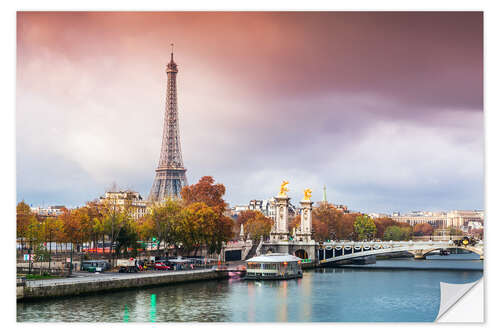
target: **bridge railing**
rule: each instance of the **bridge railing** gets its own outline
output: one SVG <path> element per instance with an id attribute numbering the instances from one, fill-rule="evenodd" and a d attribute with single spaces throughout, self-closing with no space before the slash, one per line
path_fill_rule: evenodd
<path id="1" fill-rule="evenodd" d="M 321 244 L 317 249 L 317 256 L 320 262 L 335 260 L 340 260 L 337 258 L 344 257 L 363 256 L 364 252 L 367 252 L 375 254 L 394 252 L 420 251 L 428 252 L 429 250 L 443 248 L 462 248 L 467 249 L 467 245 L 457 245 L 453 240 L 441 241 L 435 241 L 429 240 L 427 241 L 400 241 L 396 242 L 392 241 L 379 242 L 375 241 L 366 242 L 340 241 L 326 242 Z M 468 247 L 479 251 L 478 252 L 482 255 L 483 242 L 479 241 L 476 245 Z"/>

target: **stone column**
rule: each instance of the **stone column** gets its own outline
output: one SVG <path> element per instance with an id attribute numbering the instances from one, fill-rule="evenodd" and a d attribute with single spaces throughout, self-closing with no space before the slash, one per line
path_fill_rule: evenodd
<path id="1" fill-rule="evenodd" d="M 286 196 L 276 196 L 275 199 L 275 220 L 273 233 L 271 235 L 271 240 L 275 241 L 286 240 L 288 239 L 288 208 L 289 198 Z"/>
<path id="2" fill-rule="evenodd" d="M 308 242 L 312 241 L 311 240 L 312 232 L 312 208 L 313 202 L 309 200 L 304 200 L 300 202 L 301 206 L 301 220 L 299 232 L 300 237 L 302 237 L 303 241 Z"/>
<path id="3" fill-rule="evenodd" d="M 244 229 L 243 222 L 240 226 L 240 241 L 244 241 Z"/>

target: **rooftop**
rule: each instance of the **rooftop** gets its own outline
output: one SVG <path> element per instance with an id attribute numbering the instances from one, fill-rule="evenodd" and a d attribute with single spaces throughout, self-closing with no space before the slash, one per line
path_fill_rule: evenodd
<path id="1" fill-rule="evenodd" d="M 298 261 L 302 260 L 298 257 L 285 253 L 272 253 L 270 254 L 262 255 L 248 259 L 247 262 L 290 262 Z"/>

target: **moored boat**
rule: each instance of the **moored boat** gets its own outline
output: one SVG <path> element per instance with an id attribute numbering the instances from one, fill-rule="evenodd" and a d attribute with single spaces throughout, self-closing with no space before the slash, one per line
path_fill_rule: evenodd
<path id="1" fill-rule="evenodd" d="M 245 279 L 250 280 L 267 280 L 288 279 L 292 279 L 302 277 L 301 258 L 285 253 L 269 253 L 271 254 L 262 255 L 246 260 L 247 264 Z"/>

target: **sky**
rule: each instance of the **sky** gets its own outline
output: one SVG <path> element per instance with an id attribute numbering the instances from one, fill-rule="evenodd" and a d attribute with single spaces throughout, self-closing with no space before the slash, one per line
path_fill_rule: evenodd
<path id="1" fill-rule="evenodd" d="M 346 205 L 354 211 L 389 213 L 395 211 L 473 209 L 484 209 L 483 17 L 481 12 L 155 12 L 57 12 L 18 12 L 17 22 L 16 141 L 16 198 L 34 206 L 53 205 L 79 206 L 102 195 L 115 182 L 119 188 L 135 190 L 147 197 L 152 184 L 159 157 L 166 95 L 166 66 L 170 57 L 170 44 L 174 43 L 174 58 L 179 67 L 177 78 L 179 119 L 182 152 L 189 184 L 196 183 L 202 176 L 209 175 L 226 187 L 225 199 L 232 206 L 277 195 L 282 180 L 288 180 L 292 203 L 297 204 L 305 188 L 312 188 L 312 201 L 321 201 L 325 185 L 328 201 Z"/>

